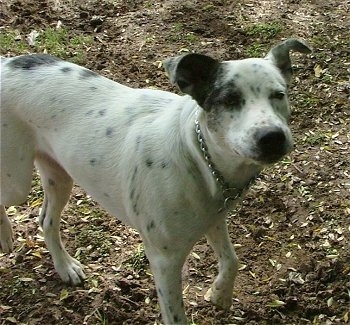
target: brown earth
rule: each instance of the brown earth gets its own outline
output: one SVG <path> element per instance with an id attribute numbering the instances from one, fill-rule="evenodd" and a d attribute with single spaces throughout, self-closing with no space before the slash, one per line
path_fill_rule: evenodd
<path id="1" fill-rule="evenodd" d="M 204 240 L 196 245 L 183 270 L 185 303 L 188 317 L 195 324 L 344 324 L 349 322 L 350 270 L 350 186 L 349 57 L 349 1 L 294 0 L 278 1 L 228 1 L 222 0 L 186 1 L 50 0 L 2 0 L 0 18 L 1 34 L 15 32 L 20 42 L 30 33 L 60 26 L 68 29 L 66 49 L 58 54 L 68 60 L 77 61 L 75 50 L 70 50 L 70 41 L 75 35 L 89 36 L 93 41 L 83 45 L 83 55 L 79 60 L 80 64 L 122 83 L 135 87 L 154 87 L 174 91 L 164 74 L 160 61 L 185 50 L 206 53 L 221 59 L 235 59 L 264 53 L 274 44 L 287 37 L 303 37 L 314 47 L 314 53 L 307 57 L 294 55 L 295 77 L 290 92 L 293 114 L 292 128 L 296 143 L 296 150 L 280 163 L 267 169 L 249 192 L 238 214 L 228 219 L 229 230 L 242 264 L 235 286 L 233 306 L 230 311 L 220 311 L 205 300 L 205 294 L 216 273 L 216 260 Z M 11 255 L 0 254 L 0 324 L 160 324 L 160 315 L 152 277 L 137 233 L 106 214 L 77 186 L 63 217 L 62 234 L 69 251 L 85 264 L 88 278 L 82 287 L 70 287 L 62 283 L 55 272 L 37 223 L 37 217 L 42 197 L 42 191 L 36 176 L 28 202 L 21 207 L 10 207 L 8 211 L 14 223 L 16 251 Z M 6 56 L 36 51 L 29 48 L 21 50 L 4 42 L 1 46 L 1 54 Z"/>

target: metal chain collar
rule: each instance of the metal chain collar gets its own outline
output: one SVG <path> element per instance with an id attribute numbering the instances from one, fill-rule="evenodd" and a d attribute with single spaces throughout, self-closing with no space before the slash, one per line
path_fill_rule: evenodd
<path id="1" fill-rule="evenodd" d="M 212 161 L 208 151 L 208 148 L 203 137 L 200 127 L 199 120 L 198 121 L 199 110 L 197 109 L 195 113 L 195 131 L 197 135 L 197 139 L 204 158 L 211 173 L 216 181 L 219 185 L 221 189 L 224 200 L 223 206 L 228 212 L 234 212 L 230 209 L 229 204 L 230 201 L 236 201 L 241 199 L 243 192 L 249 188 L 256 179 L 254 176 L 243 188 L 239 189 L 230 187 L 228 183 L 224 179 L 221 173 L 217 170 Z M 220 213 L 223 209 L 222 208 L 218 210 Z"/>

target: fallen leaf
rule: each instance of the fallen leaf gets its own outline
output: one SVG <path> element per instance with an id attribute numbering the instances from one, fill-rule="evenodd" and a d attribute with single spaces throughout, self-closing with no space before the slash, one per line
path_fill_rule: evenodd
<path id="1" fill-rule="evenodd" d="M 67 297 L 68 299 L 69 294 L 68 290 L 64 289 L 63 289 L 60 294 L 60 301 L 62 301 L 66 299 Z"/>
<path id="2" fill-rule="evenodd" d="M 285 305 L 286 303 L 280 300 L 274 299 L 276 300 L 273 300 L 266 306 L 274 308 L 280 307 Z"/>
<path id="3" fill-rule="evenodd" d="M 34 46 L 36 42 L 37 37 L 41 34 L 35 30 L 31 31 L 27 36 L 27 41 L 30 46 Z"/>
<path id="4" fill-rule="evenodd" d="M 323 70 L 321 66 L 322 65 L 316 64 L 314 68 L 315 76 L 317 78 L 321 77 L 322 73 L 323 75 Z"/>
<path id="5" fill-rule="evenodd" d="M 210 302 L 210 298 L 212 293 L 212 289 L 210 287 L 205 294 L 204 296 L 204 300 L 208 302 Z"/>

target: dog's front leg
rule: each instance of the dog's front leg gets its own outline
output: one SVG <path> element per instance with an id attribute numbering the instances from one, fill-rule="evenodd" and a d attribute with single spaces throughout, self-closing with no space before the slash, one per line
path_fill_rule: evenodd
<path id="1" fill-rule="evenodd" d="M 73 184 L 73 182 L 69 175 L 54 161 L 49 157 L 43 154 L 36 157 L 36 166 L 38 167 L 44 190 L 44 200 L 39 221 L 43 229 L 44 238 L 53 260 L 55 268 L 63 281 L 75 285 L 81 283 L 85 276 L 82 265 L 67 252 L 61 240 L 59 231 L 60 227 L 61 212 L 68 201 Z"/>
<path id="2" fill-rule="evenodd" d="M 186 256 L 185 256 L 177 251 L 163 247 L 164 252 L 159 252 L 159 249 L 154 249 L 145 244 L 145 250 L 148 257 L 154 278 L 157 291 L 158 299 L 160 306 L 164 324 L 187 324 L 187 321 L 184 308 L 182 293 L 182 281 L 181 277 L 182 267 Z"/>
<path id="3" fill-rule="evenodd" d="M 229 236 L 225 219 L 222 219 L 209 229 L 209 231 L 205 234 L 209 244 L 210 244 L 219 260 L 219 273 L 212 286 L 211 299 L 212 303 L 223 309 L 229 309 L 232 304 L 232 298 L 234 281 L 238 270 L 238 259 L 229 238 Z"/>

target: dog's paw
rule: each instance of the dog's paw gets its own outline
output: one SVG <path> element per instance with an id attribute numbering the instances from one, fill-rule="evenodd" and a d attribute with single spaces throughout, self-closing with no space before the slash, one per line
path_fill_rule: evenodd
<path id="1" fill-rule="evenodd" d="M 221 309 L 227 310 L 231 308 L 232 302 L 232 292 L 226 289 L 220 290 L 214 287 L 216 286 L 214 284 L 213 287 L 209 289 L 206 295 L 210 295 L 210 301 L 216 306 Z"/>
<path id="2" fill-rule="evenodd" d="M 4 222 L 0 227 L 0 246 L 1 250 L 5 253 L 9 253 L 13 251 L 13 234 L 12 230 L 11 225 Z"/>
<path id="3" fill-rule="evenodd" d="M 74 285 L 78 285 L 82 283 L 86 277 L 85 273 L 83 271 L 83 267 L 81 263 L 75 259 L 70 256 L 68 256 L 64 259 L 63 263 L 58 263 L 58 264 L 55 268 L 57 272 L 61 278 L 63 282 L 68 283 Z"/>

